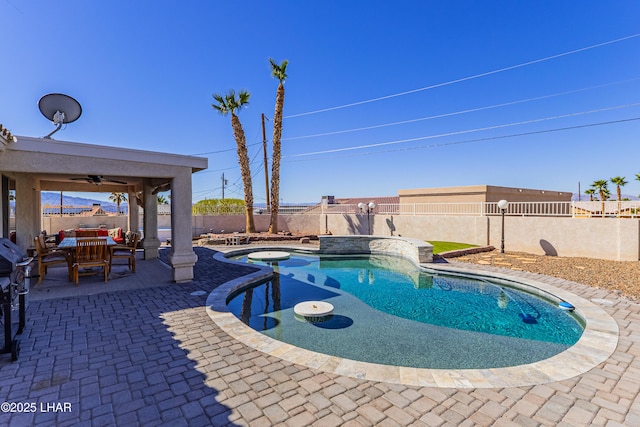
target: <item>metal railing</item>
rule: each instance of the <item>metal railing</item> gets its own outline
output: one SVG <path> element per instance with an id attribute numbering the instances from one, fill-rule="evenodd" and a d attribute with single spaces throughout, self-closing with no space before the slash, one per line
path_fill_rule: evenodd
<path id="1" fill-rule="evenodd" d="M 504 215 L 515 216 L 540 216 L 586 218 L 640 218 L 640 200 L 633 201 L 614 201 L 530 202 L 509 202 Z M 403 204 L 377 204 L 370 214 L 428 216 L 494 216 L 502 213 L 496 202 L 464 202 L 459 203 L 425 203 Z M 128 215 L 128 205 L 121 206 L 118 214 L 116 206 L 57 206 L 47 205 L 42 207 L 43 216 L 68 216 Z M 357 214 L 363 211 L 355 204 L 301 204 L 279 206 L 279 214 L 284 215 L 315 214 Z M 244 205 L 206 207 L 194 205 L 191 212 L 195 215 L 245 215 Z M 158 215 L 171 215 L 171 205 L 158 205 Z M 254 207 L 253 211 L 255 215 L 269 215 L 271 211 L 263 207 Z"/>
<path id="2" fill-rule="evenodd" d="M 42 215 L 45 216 L 89 216 L 114 215 L 128 215 L 128 209 L 127 205 L 121 206 L 118 212 L 117 206 L 105 205 L 107 206 L 95 205 L 86 206 L 64 205 L 44 205 L 42 208 Z"/>
<path id="3" fill-rule="evenodd" d="M 572 216 L 573 213 L 572 202 L 566 201 L 568 202 L 510 202 L 505 210 L 505 215 L 518 216 Z M 496 202 L 484 202 L 485 215 L 498 215 L 502 213 Z"/>

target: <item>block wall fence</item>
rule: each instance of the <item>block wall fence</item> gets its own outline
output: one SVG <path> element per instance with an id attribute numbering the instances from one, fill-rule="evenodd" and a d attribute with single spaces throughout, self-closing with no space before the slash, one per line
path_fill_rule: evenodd
<path id="1" fill-rule="evenodd" d="M 593 258 L 623 261 L 640 261 L 640 218 L 585 218 L 518 216 L 505 216 L 505 250 L 544 255 Z M 371 234 L 381 236 L 399 236 L 426 240 L 462 242 L 484 246 L 491 245 L 500 248 L 502 216 L 408 215 L 396 215 L 378 214 L 369 216 L 362 214 L 295 214 L 279 216 L 279 231 L 295 234 L 320 235 L 326 234 L 341 235 L 364 235 Z M 244 232 L 245 215 L 225 215 L 215 216 L 193 215 L 192 220 L 192 233 L 194 238 L 205 233 L 223 233 Z M 84 218 L 46 217 L 42 219 L 42 229 L 51 233 L 60 229 L 75 228 L 79 221 L 88 226 L 106 224 L 109 228 L 118 227 L 127 228 L 127 216 L 115 217 L 96 217 Z M 267 232 L 270 218 L 265 214 L 255 214 L 254 218 L 257 232 Z M 158 228 L 171 228 L 171 215 L 159 215 Z"/>

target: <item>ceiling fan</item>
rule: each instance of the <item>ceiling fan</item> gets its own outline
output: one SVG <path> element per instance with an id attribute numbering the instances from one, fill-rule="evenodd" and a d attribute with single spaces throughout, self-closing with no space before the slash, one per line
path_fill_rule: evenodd
<path id="1" fill-rule="evenodd" d="M 92 184 L 99 185 L 106 182 L 106 183 L 127 184 L 127 182 L 116 180 L 103 178 L 105 177 L 101 175 L 88 175 L 87 177 L 73 178 L 71 178 L 71 180 L 78 181 L 85 181 Z"/>

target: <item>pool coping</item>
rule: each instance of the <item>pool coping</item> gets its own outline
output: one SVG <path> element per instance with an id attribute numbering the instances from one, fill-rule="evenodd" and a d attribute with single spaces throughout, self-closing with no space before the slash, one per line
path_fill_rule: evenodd
<path id="1" fill-rule="evenodd" d="M 227 309 L 226 300 L 230 293 L 271 278 L 274 271 L 268 267 L 252 265 L 257 271 L 229 281 L 212 291 L 207 297 L 206 306 L 207 313 L 214 323 L 233 338 L 254 349 L 290 362 L 329 373 L 355 378 L 407 385 L 450 388 L 496 388 L 530 386 L 565 380 L 586 373 L 608 359 L 614 352 L 618 344 L 619 328 L 614 319 L 601 308 L 589 301 L 568 291 L 540 280 L 509 274 L 508 270 L 498 272 L 448 264 L 419 264 L 424 268 L 441 273 L 463 274 L 516 282 L 538 289 L 544 293 L 549 293 L 572 304 L 577 314 L 585 320 L 585 329 L 577 343 L 562 353 L 534 363 L 511 367 L 482 369 L 432 369 L 385 365 L 352 360 L 311 351 L 282 342 L 266 336 L 244 324 Z M 228 263 L 247 265 L 227 258 L 227 256 L 239 255 L 254 251 L 256 249 L 237 249 L 225 253 L 219 252 L 214 255 L 214 259 Z M 317 254 L 319 250 L 306 247 L 277 245 L 278 250 L 292 250 Z M 550 278 L 556 281 L 562 279 Z"/>

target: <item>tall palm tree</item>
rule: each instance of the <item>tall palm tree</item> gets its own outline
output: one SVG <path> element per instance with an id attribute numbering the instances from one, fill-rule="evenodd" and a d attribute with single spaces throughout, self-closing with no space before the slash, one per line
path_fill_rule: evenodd
<path id="1" fill-rule="evenodd" d="M 116 203 L 117 207 L 117 213 L 119 214 L 121 213 L 120 208 L 121 203 L 127 201 L 127 197 L 125 193 L 119 192 L 112 192 L 109 197 L 109 200 Z"/>
<path id="2" fill-rule="evenodd" d="M 233 131 L 237 146 L 237 152 L 244 189 L 244 194 L 246 217 L 246 232 L 251 233 L 255 232 L 255 228 L 253 214 L 253 201 L 252 184 L 250 168 L 250 161 L 247 149 L 245 134 L 240 121 L 236 114 L 238 112 L 249 103 L 250 93 L 244 90 L 239 91 L 237 95 L 234 90 L 230 90 L 226 95 L 214 94 L 213 97 L 217 103 L 211 106 L 223 116 L 230 114 Z"/>
<path id="3" fill-rule="evenodd" d="M 617 201 L 617 205 L 618 215 L 620 215 L 621 205 L 620 200 L 621 202 L 621 187 L 627 184 L 629 182 L 625 181 L 625 177 L 616 176 L 618 177 L 611 178 L 610 181 L 614 184 L 616 185 Z"/>
<path id="4" fill-rule="evenodd" d="M 611 182 L 616 185 L 617 199 L 619 202 L 621 199 L 621 187 L 622 187 L 628 183 L 629 182 L 625 181 L 625 177 L 618 177 L 620 176 L 609 179 Z"/>
<path id="5" fill-rule="evenodd" d="M 605 217 L 605 202 L 609 195 L 609 191 L 607 186 L 608 182 L 607 180 L 598 180 L 593 182 L 591 186 L 599 193 L 602 207 L 602 216 Z"/>
<path id="6" fill-rule="evenodd" d="M 287 77 L 286 70 L 289 61 L 285 60 L 278 64 L 270 58 L 270 63 L 272 72 L 271 75 L 279 80 L 276 96 L 275 112 L 273 122 L 273 146 L 272 167 L 271 190 L 271 213 L 269 233 L 273 234 L 277 234 L 278 230 L 279 195 L 280 173 L 281 147 L 282 123 L 284 102 L 285 94 L 284 83 Z"/>

